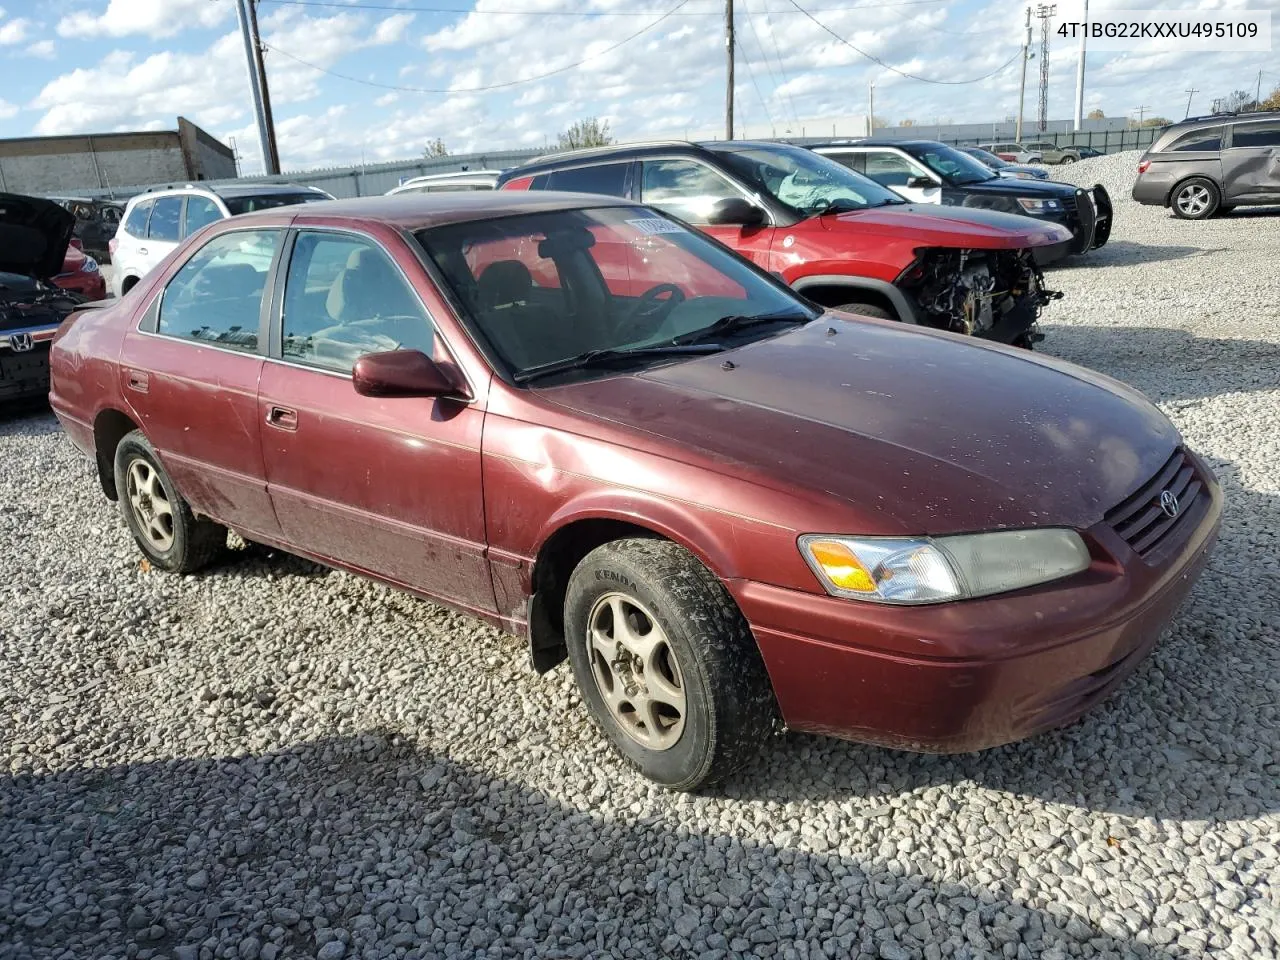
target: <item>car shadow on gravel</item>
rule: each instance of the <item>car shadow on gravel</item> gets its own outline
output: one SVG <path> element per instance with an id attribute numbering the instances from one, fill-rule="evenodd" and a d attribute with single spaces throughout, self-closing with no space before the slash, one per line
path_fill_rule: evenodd
<path id="1" fill-rule="evenodd" d="M 1027 905 L 1011 888 L 1017 869 L 999 871 L 1012 879 L 980 890 L 946 880 L 948 867 L 931 862 L 927 843 L 897 858 L 831 853 L 821 838 L 788 835 L 766 844 L 688 827 L 684 807 L 694 800 L 652 793 L 647 814 L 605 817 L 441 756 L 421 752 L 395 735 L 376 731 L 255 756 L 168 760 L 125 766 L 0 777 L 0 955 L 35 959 L 72 956 L 159 958 L 221 957 L 488 956 L 637 956 L 776 955 L 797 939 L 810 941 L 809 956 L 920 957 L 926 944 L 951 940 L 950 955 L 1001 956 L 1007 943 L 1021 956 L 1078 953 L 1166 960 L 1174 954 L 1135 938 L 1102 900 L 1074 909 L 1054 902 L 1043 910 Z M 335 938 L 347 948 L 323 946 Z"/>
<path id="2" fill-rule="evenodd" d="M 1280 389 L 1280 342 L 1222 337 L 1199 337 L 1174 327 L 1114 326 L 1044 323 L 1046 353 L 1058 358 L 1091 367 L 1134 386 L 1157 402 L 1196 401 L 1225 394 Z M 1230 328 L 1233 308 L 1225 301 L 1209 315 L 1221 315 L 1225 330 Z"/>
<path id="3" fill-rule="evenodd" d="M 1206 248 L 1202 246 L 1156 245 L 1124 240 L 1117 240 L 1084 254 L 1067 257 L 1057 261 L 1046 268 L 1046 275 L 1051 280 L 1054 273 L 1102 267 L 1119 266 L 1194 258 L 1220 252 L 1223 248 Z"/>

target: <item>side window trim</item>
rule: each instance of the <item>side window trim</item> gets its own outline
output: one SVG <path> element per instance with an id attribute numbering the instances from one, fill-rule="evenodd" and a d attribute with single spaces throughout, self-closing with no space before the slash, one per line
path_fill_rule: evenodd
<path id="1" fill-rule="evenodd" d="M 273 291 L 284 245 L 290 231 L 283 227 L 265 227 L 247 226 L 221 232 L 207 240 L 194 250 L 179 264 L 175 266 L 154 297 L 137 326 L 138 332 L 151 336 L 155 336 L 217 350 L 239 356 L 266 359 L 267 355 L 265 334 L 270 330 L 270 305 L 274 298 L 266 295 L 267 291 Z M 172 282 L 179 272 L 202 250 L 210 243 L 230 234 L 247 232 L 259 233 L 274 232 L 282 235 L 268 270 L 260 305 L 257 349 L 252 352 L 230 348 L 211 342 L 200 342 L 160 331 L 157 326 L 164 299 Z"/>

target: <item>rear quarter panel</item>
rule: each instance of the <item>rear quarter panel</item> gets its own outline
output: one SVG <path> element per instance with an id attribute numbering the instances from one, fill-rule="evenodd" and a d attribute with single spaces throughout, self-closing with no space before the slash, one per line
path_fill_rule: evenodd
<path id="1" fill-rule="evenodd" d="M 120 395 L 117 362 L 130 309 L 124 301 L 113 306 L 72 313 L 60 326 L 50 351 L 50 405 L 68 435 L 79 448 L 89 454 L 93 454 L 93 425 L 99 413 L 109 408 L 124 412 L 128 409 Z"/>

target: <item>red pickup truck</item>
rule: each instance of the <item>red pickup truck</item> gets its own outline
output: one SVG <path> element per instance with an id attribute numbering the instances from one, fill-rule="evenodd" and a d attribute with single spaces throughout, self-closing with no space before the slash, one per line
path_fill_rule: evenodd
<path id="1" fill-rule="evenodd" d="M 873 181 L 829 159 L 797 146 L 772 142 L 730 141 L 705 143 L 665 142 L 577 151 L 539 158 L 502 174 L 498 189 L 551 190 L 602 194 L 633 199 L 687 221 L 782 278 L 809 299 L 823 305 L 1028 347 L 1041 337 L 1035 325 L 1044 304 L 1060 295 L 1047 290 L 1031 251 L 1071 241 L 1067 229 L 1021 216 L 980 209 L 911 204 Z M 652 277 L 631 277 L 640 285 L 671 282 L 656 269 Z"/>

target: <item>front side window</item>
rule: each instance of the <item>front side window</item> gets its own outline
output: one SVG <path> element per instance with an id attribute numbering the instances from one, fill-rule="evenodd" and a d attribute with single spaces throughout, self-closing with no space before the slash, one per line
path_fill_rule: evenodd
<path id="1" fill-rule="evenodd" d="M 149 223 L 147 235 L 149 239 L 176 243 L 180 238 L 180 222 L 183 202 L 184 198 L 179 196 L 157 198 Z"/>
<path id="2" fill-rule="evenodd" d="M 704 164 L 685 159 L 644 161 L 641 194 L 643 202 L 693 223 L 705 223 L 717 202 L 725 198 L 745 196 L 727 178 Z"/>
<path id="3" fill-rule="evenodd" d="M 233 197 L 221 197 L 231 216 L 263 210 L 303 203 L 327 200 L 327 196 L 319 193 L 305 192 L 291 192 L 287 193 L 270 193 Z"/>
<path id="4" fill-rule="evenodd" d="M 1196 131 L 1184 135 L 1176 140 L 1166 149 L 1178 152 L 1215 152 L 1221 150 L 1221 142 L 1224 130 L 1223 126 L 1217 126 Z"/>
<path id="5" fill-rule="evenodd" d="M 866 175 L 877 183 L 887 187 L 905 187 L 909 180 L 921 173 L 916 166 L 903 156 L 889 151 L 868 153 L 866 160 Z"/>
<path id="6" fill-rule="evenodd" d="M 153 199 L 137 203 L 129 213 L 124 223 L 124 228 L 127 233 L 136 238 L 144 238 L 146 235 L 148 219 L 154 204 Z"/>
<path id="7" fill-rule="evenodd" d="M 637 363 L 676 362 L 689 357 L 687 344 L 697 342 L 696 350 L 711 352 L 809 320 L 817 313 L 802 300 L 708 238 L 646 207 L 625 206 L 557 211 L 448 225 L 420 231 L 417 237 L 462 306 L 464 318 L 490 344 L 518 382 L 532 375 L 530 371 L 576 358 L 585 365 L 563 376 L 598 376 L 605 373 L 582 355 L 605 350 L 609 362 Z M 729 322 L 746 317 L 762 319 L 755 323 Z"/>
<path id="8" fill-rule="evenodd" d="M 856 173 L 831 159 L 807 149 L 780 144 L 765 146 L 714 148 L 726 167 L 750 189 L 769 194 L 800 216 L 807 217 L 838 210 L 857 210 L 906 202 L 901 197 L 869 178 Z M 872 167 L 868 157 L 868 171 Z"/>
<path id="9" fill-rule="evenodd" d="M 350 373 L 356 361 L 364 354 L 402 349 L 419 350 L 432 356 L 435 330 L 422 304 L 388 254 L 371 239 L 345 234 L 302 232 L 294 244 L 285 286 L 281 350 L 284 359 L 342 373 Z"/>
<path id="10" fill-rule="evenodd" d="M 1280 122 L 1269 122 L 1265 123 L 1247 123 L 1234 125 L 1232 135 L 1232 146 L 1236 148 L 1243 147 L 1271 147 L 1280 146 Z"/>
<path id="11" fill-rule="evenodd" d="M 969 154 L 945 145 L 940 144 L 936 146 L 914 148 L 912 152 L 913 157 L 932 171 L 952 183 L 957 185 L 981 182 L 993 179 L 993 174 L 984 164 Z"/>
<path id="12" fill-rule="evenodd" d="M 211 198 L 201 196 L 189 196 L 187 202 L 185 229 L 185 235 L 189 235 L 197 231 L 201 228 L 222 218 L 222 212 Z"/>
<path id="13" fill-rule="evenodd" d="M 261 304 L 268 274 L 280 237 L 278 230 L 237 231 L 214 237 L 198 249 L 170 280 L 162 296 L 157 326 L 157 332 L 170 336 L 216 344 L 221 347 L 252 353 L 258 350 Z"/>

